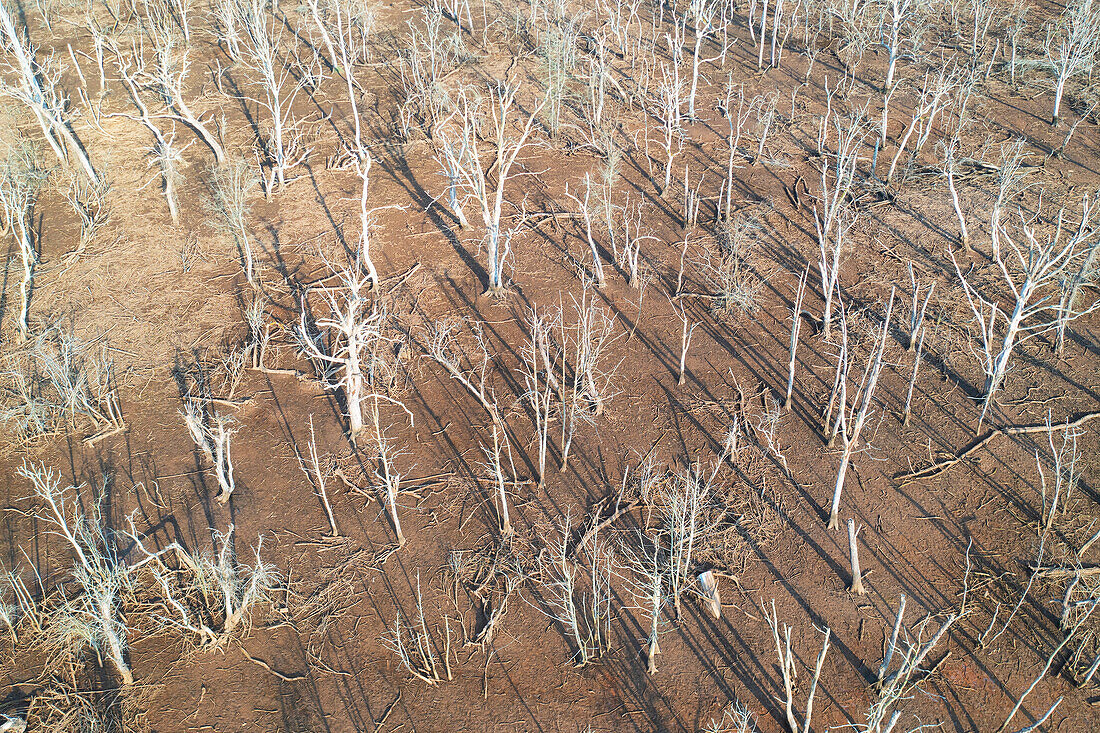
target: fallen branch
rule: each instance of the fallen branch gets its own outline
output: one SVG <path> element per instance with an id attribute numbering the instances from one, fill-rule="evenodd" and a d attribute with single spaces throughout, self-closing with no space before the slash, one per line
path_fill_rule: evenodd
<path id="1" fill-rule="evenodd" d="M 1033 570 L 1039 577 L 1051 579 L 1066 579 L 1079 576 L 1086 577 L 1100 575 L 1100 566 L 1091 566 L 1074 568 L 1050 566 L 1051 567 L 1034 567 Z"/>
<path id="2" fill-rule="evenodd" d="M 626 503 L 619 502 L 616 509 L 609 515 L 595 524 L 591 526 L 583 533 L 574 546 L 572 552 L 575 555 L 580 551 L 590 538 L 596 535 L 624 514 L 640 506 L 642 502 L 636 501 L 630 501 Z M 602 509 L 603 501 L 601 501 L 597 517 Z"/>
<path id="3" fill-rule="evenodd" d="M 286 675 L 276 670 L 263 660 L 252 656 L 248 653 L 242 645 L 238 645 L 242 653 L 247 660 L 265 669 L 283 681 L 290 682 L 301 681 L 306 679 L 305 675 Z"/>
<path id="4" fill-rule="evenodd" d="M 385 724 L 390 715 L 400 701 L 402 696 L 401 692 L 399 692 L 396 698 L 384 711 L 380 719 L 375 722 L 375 732 L 379 731 Z"/>
<path id="5" fill-rule="evenodd" d="M 616 500 L 616 508 L 611 514 L 585 530 L 573 546 L 572 554 L 576 554 L 586 544 L 589 539 L 597 534 L 624 514 L 642 505 L 640 501 L 632 500 L 623 505 L 620 495 Z M 646 454 L 642 456 L 639 463 L 643 464 L 651 457 L 663 438 L 663 433 L 654 442 Z M 606 497 L 597 504 L 595 515 L 597 517 L 602 513 L 603 508 L 610 497 Z"/>
<path id="6" fill-rule="evenodd" d="M 1079 426 L 1095 418 L 1100 417 L 1100 412 L 1090 412 L 1082 415 L 1071 421 L 1050 425 L 1046 423 L 1035 425 L 1013 425 L 992 429 L 983 436 L 952 457 L 915 471 L 896 475 L 894 479 L 899 480 L 902 484 L 917 480 L 935 477 L 953 466 L 969 457 L 995 438 L 1004 435 L 1022 435 L 1046 432 L 1048 430 L 1068 430 Z"/>

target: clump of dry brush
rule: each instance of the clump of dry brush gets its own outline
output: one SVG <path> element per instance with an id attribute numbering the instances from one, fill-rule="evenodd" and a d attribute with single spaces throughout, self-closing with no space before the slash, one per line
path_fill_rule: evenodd
<path id="1" fill-rule="evenodd" d="M 30 507 L 25 513 L 63 541 L 71 567 L 64 576 L 41 573 L 37 567 L 6 571 L 2 581 L 4 603 L 0 615 L 16 652 L 41 659 L 40 675 L 50 676 L 69 663 L 95 660 L 124 688 L 135 681 L 129 654 L 130 638 L 166 632 L 190 650 L 221 646 L 250 627 L 253 615 L 268 602 L 279 581 L 275 569 L 260 558 L 262 540 L 257 543 L 251 563 L 238 560 L 232 525 L 227 533 L 213 533 L 213 553 L 195 553 L 177 542 L 159 543 L 159 539 L 137 532 L 132 516 L 126 520 L 126 527 L 114 530 L 107 525 L 103 506 L 110 488 L 108 476 L 94 492 L 83 486 L 63 485 L 60 475 L 50 467 L 25 461 L 17 473 L 31 484 Z M 58 578 L 47 586 L 42 577 Z M 11 593 L 14 603 L 5 602 Z"/>
<path id="2" fill-rule="evenodd" d="M 87 432 L 86 441 L 92 443 L 126 429 L 120 406 L 114 364 L 105 342 L 87 342 L 73 335 L 61 324 L 56 324 L 41 331 L 18 347 L 0 356 L 0 418 L 19 439 L 25 441 L 56 434 L 65 429 Z"/>

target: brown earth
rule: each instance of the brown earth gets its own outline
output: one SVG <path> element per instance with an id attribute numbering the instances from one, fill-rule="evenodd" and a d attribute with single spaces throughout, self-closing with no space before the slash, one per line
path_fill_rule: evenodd
<path id="1" fill-rule="evenodd" d="M 134 689 L 103 695 L 108 730 L 325 731 L 699 731 L 735 699 L 746 703 L 764 731 L 785 729 L 775 648 L 763 614 L 771 601 L 792 632 L 800 716 L 825 626 L 833 631 L 814 707 L 813 730 L 861 724 L 872 697 L 871 683 L 902 592 L 908 598 L 907 623 L 959 609 L 966 578 L 970 610 L 923 666 L 933 670 L 903 706 L 905 730 L 932 721 L 954 731 L 994 731 L 1062 639 L 1052 587 L 1033 587 L 1008 630 L 984 649 L 977 644 L 999 603 L 1001 620 L 1026 586 L 1042 507 L 1034 452 L 1047 450 L 1045 434 L 1003 438 L 932 480 L 904 483 L 896 476 L 963 448 L 976 436 L 981 373 L 962 336 L 972 324 L 949 260 L 956 223 L 941 181 L 913 176 L 886 206 L 867 206 L 841 276 L 845 298 L 867 323 L 879 320 L 891 286 L 899 288 L 900 324 L 908 321 L 908 261 L 924 283 L 936 281 L 926 358 L 908 428 L 899 423 L 912 362 L 900 332 L 890 341 L 871 443 L 850 472 L 840 511 L 858 522 L 867 596 L 850 594 L 846 535 L 824 527 L 838 458 L 820 439 L 821 410 L 831 387 L 834 347 L 805 323 L 793 406 L 776 431 L 789 470 L 750 433 L 741 459 L 722 464 L 713 486 L 729 511 L 727 531 L 704 562 L 722 571 L 723 618 L 714 621 L 690 598 L 680 621 L 665 613 L 655 676 L 645 674 L 645 623 L 622 584 L 613 584 L 610 649 L 597 662 L 575 669 L 565 627 L 547 617 L 543 588 L 529 580 L 514 593 L 491 645 L 469 642 L 485 621 L 481 598 L 447 567 L 455 550 L 483 562 L 500 544 L 530 562 L 568 516 L 578 534 L 591 513 L 606 511 L 628 470 L 649 450 L 664 465 L 714 464 L 731 420 L 762 420 L 767 397 L 784 389 L 792 296 L 802 270 L 811 269 L 806 310 L 820 313 L 812 212 L 784 194 L 803 175 L 814 189 L 814 163 L 806 153 L 824 106 L 824 83 L 845 73 L 833 50 L 823 52 L 808 83 L 804 56 L 789 48 L 780 67 L 760 75 L 742 22 L 743 43 L 700 91 L 700 115 L 680 161 L 707 175 L 703 220 L 690 236 L 689 255 L 711 246 L 714 202 L 725 167 L 725 122 L 714 106 L 727 70 L 746 85 L 746 94 L 780 91 L 769 159 L 739 168 L 737 207 L 762 222 L 749 264 L 761 289 L 755 312 L 714 313 L 697 258 L 687 257 L 681 304 L 699 325 L 688 356 L 686 384 L 676 386 L 681 324 L 667 295 L 675 291 L 683 237 L 676 200 L 657 197 L 641 147 L 627 150 L 619 189 L 648 205 L 647 286 L 640 295 L 608 261 L 609 284 L 594 296 L 616 316 L 621 333 L 607 361 L 620 364 L 606 412 L 577 434 L 567 471 L 557 472 L 555 446 L 545 487 L 537 487 L 533 433 L 518 374 L 525 308 L 578 298 L 590 267 L 580 221 L 534 216 L 513 242 L 507 295 L 489 298 L 478 229 L 463 233 L 431 199 L 444 191 L 427 139 L 400 140 L 390 125 L 400 87 L 387 65 L 363 71 L 365 117 L 374 161 L 370 204 L 403 207 L 379 211 L 372 241 L 385 299 L 407 340 L 394 393 L 414 414 L 413 426 L 392 410 L 388 435 L 402 447 L 401 549 L 373 489 L 372 449 L 348 444 L 341 393 L 325 390 L 282 334 L 267 364 L 303 375 L 245 372 L 229 410 L 242 424 L 233 446 L 237 487 L 227 505 L 216 504 L 217 484 L 180 418 L 179 365 L 214 359 L 244 335 L 244 307 L 252 297 L 231 239 L 215 230 L 206 207 L 212 155 L 197 142 L 185 152 L 179 222 L 173 226 L 142 153 L 151 143 L 140 125 L 109 113 L 131 110 L 117 82 L 105 98 L 98 125 L 78 106 L 73 127 L 111 181 L 111 220 L 77 258 L 66 257 L 79 237 L 71 208 L 51 189 L 39 204 L 42 258 L 31 308 L 33 328 L 61 321 L 83 338 L 104 340 L 115 363 L 125 432 L 89 444 L 82 425 L 28 441 L 6 440 L 2 537 L 5 569 L 37 569 L 51 594 L 67 579 L 71 553 L 33 514 L 27 483 L 14 472 L 24 459 L 55 466 L 67 482 L 103 492 L 107 526 L 123 529 L 128 515 L 157 547 L 173 540 L 202 553 L 232 524 L 239 556 L 259 546 L 282 578 L 272 604 L 256 614 L 250 630 L 215 649 L 195 649 L 136 620 L 130 634 Z M 262 291 L 277 322 L 294 324 L 296 288 L 329 274 L 320 254 L 336 261 L 357 234 L 358 180 L 352 172 L 325 168 L 341 129 L 341 81 L 330 78 L 312 100 L 303 94 L 296 111 L 308 123 L 313 151 L 287 187 L 254 205 L 251 225 L 260 247 Z M 997 73 L 973 99 L 965 149 L 1021 137 L 1051 200 L 1073 201 L 1100 184 L 1096 120 L 1082 124 L 1061 158 L 1047 156 L 1066 135 L 1046 124 L 1052 96 L 1037 79 L 1015 90 Z M 1077 320 L 1062 358 L 1041 338 L 1021 347 L 991 425 L 1041 423 L 1049 411 L 1057 422 L 1097 409 L 1098 319 Z M 488 379 L 513 439 L 513 538 L 500 538 L 492 480 L 479 465 L 493 422 L 467 391 L 424 355 L 425 325 L 448 318 L 481 323 L 492 360 Z M 563 192 L 597 169 L 596 156 L 539 133 L 509 191 L 510 210 L 569 211 Z M 59 680 L 80 690 L 113 690 L 116 683 L 91 654 L 48 668 L 37 650 L 4 642 L 2 710 L 19 713 Z M 413 617 L 417 591 L 440 645 L 449 625 L 452 679 L 430 686 L 410 676 L 381 640 L 398 614 Z M 1023 728 L 1064 695 L 1044 730 L 1083 731 L 1100 727 L 1095 688 L 1075 688 L 1058 661 L 1012 721 Z M 254 137 L 239 102 L 219 93 L 211 64 L 228 62 L 205 26 L 198 37 L 189 93 L 217 116 L 226 148 L 250 154 Z M 334 456 L 365 492 L 333 479 L 328 488 L 341 538 L 331 540 L 322 504 L 298 464 L 313 415 L 320 451 Z M 528 91 L 538 88 L 538 60 L 528 53 L 511 69 L 504 31 L 466 75 L 510 73 Z M 978 253 L 955 255 L 982 268 L 988 261 L 988 186 L 961 186 Z M 1077 517 L 1097 516 L 1095 422 L 1079 438 L 1084 465 L 1073 509 Z M 19 250 L 12 243 L 5 272 L 4 349 L 15 349 Z M 417 7 L 399 2 L 378 8 L 379 46 L 400 35 Z M 43 47 L 89 49 L 86 34 L 31 23 Z M 884 63 L 871 53 L 857 69 L 859 93 L 873 99 Z M 626 542 L 651 519 L 639 509 L 620 516 L 605 533 Z M 643 113 L 623 110 L 621 140 L 642 135 Z M 99 91 L 89 64 L 82 63 L 92 99 Z M 38 135 L 28 115 L 19 129 Z"/>

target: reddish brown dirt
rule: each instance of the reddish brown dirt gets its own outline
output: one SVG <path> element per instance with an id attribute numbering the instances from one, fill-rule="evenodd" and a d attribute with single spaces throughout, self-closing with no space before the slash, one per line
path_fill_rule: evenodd
<path id="1" fill-rule="evenodd" d="M 744 465 L 723 469 L 716 481 L 738 528 L 722 585 L 723 617 L 714 622 L 691 600 L 680 623 L 665 616 L 656 676 L 645 675 L 643 622 L 622 587 L 614 587 L 611 650 L 595 664 L 574 669 L 565 629 L 547 618 L 537 584 L 525 584 L 513 597 L 492 645 L 465 644 L 484 620 L 468 588 L 457 588 L 447 569 L 449 553 L 488 547 L 499 541 L 492 486 L 477 464 L 493 426 L 479 404 L 423 353 L 424 324 L 450 317 L 482 322 L 493 361 L 489 381 L 515 438 L 514 547 L 538 550 L 569 512 L 575 529 L 651 446 L 663 464 L 712 463 L 744 393 L 748 416 L 763 415 L 759 393 L 784 387 L 791 295 L 800 273 L 816 259 L 811 212 L 791 205 L 783 188 L 813 173 L 803 149 L 823 108 L 822 79 L 843 74 L 831 52 L 821 54 L 812 82 L 801 86 L 806 61 L 789 51 L 782 67 L 757 77 L 745 48 L 729 64 L 753 93 L 779 89 L 781 122 L 769 149 L 791 165 L 745 164 L 736 183 L 742 205 L 764 224 L 752 265 L 763 284 L 757 312 L 716 318 L 702 297 L 681 300 L 700 324 L 688 358 L 686 385 L 676 386 L 681 325 L 666 296 L 676 285 L 682 235 L 674 205 L 656 196 L 638 149 L 628 151 L 621 188 L 648 203 L 654 239 L 643 250 L 650 279 L 641 301 L 614 267 L 597 299 L 614 313 L 624 334 L 608 359 L 622 364 L 605 414 L 577 435 L 569 467 L 536 489 L 530 419 L 517 396 L 523 308 L 578 298 L 587 261 L 581 229 L 572 221 L 539 220 L 514 239 L 508 295 L 485 298 L 484 257 L 474 236 L 458 231 L 428 200 L 442 191 L 427 141 L 398 142 L 383 125 L 394 79 L 384 71 L 370 76 L 375 163 L 370 202 L 404 207 L 380 212 L 373 238 L 377 267 L 392 285 L 391 309 L 410 333 L 400 397 L 416 417 L 411 428 L 394 414 L 391 434 L 406 452 L 397 462 L 409 488 L 399 508 L 407 545 L 388 555 L 394 534 L 378 503 L 334 480 L 329 493 L 343 541 L 331 542 L 322 506 L 297 464 L 314 415 L 320 449 L 355 467 L 339 400 L 313 380 L 248 372 L 237 390 L 236 491 L 226 507 L 212 501 L 218 486 L 183 425 L 174 366 L 239 340 L 249 293 L 230 241 L 210 227 L 205 179 L 213 158 L 197 144 L 186 152 L 180 222 L 173 226 L 153 185 L 136 195 L 151 174 L 140 159 L 147 133 L 129 120 L 104 115 L 101 132 L 80 118 L 76 130 L 111 176 L 112 221 L 74 262 L 64 258 L 77 236 L 70 209 L 54 194 L 42 202 L 42 262 L 31 313 L 38 324 L 66 317 L 85 338 L 103 336 L 113 349 L 126 432 L 88 446 L 79 428 L 9 448 L 4 459 L 4 568 L 38 566 L 48 586 L 66 576 L 67 549 L 26 513 L 34 507 L 15 469 L 24 458 L 56 466 L 68 483 L 98 486 L 110 475 L 105 517 L 117 529 L 129 514 L 161 544 L 174 540 L 202 552 L 232 523 L 242 553 L 260 544 L 284 583 L 248 633 L 216 650 L 183 651 L 171 635 L 132 635 L 130 656 L 138 688 L 116 716 L 119 729 L 249 731 L 698 731 L 736 698 L 750 707 L 763 731 L 784 730 L 779 669 L 763 610 L 771 600 L 792 631 L 801 707 L 826 625 L 833 634 L 814 708 L 814 730 L 861 724 L 900 592 L 908 596 L 908 621 L 958 608 L 967 576 L 972 610 L 925 664 L 936 669 L 905 706 L 907 726 L 938 721 L 944 731 L 994 731 L 1060 639 L 1047 588 L 1034 588 L 1010 629 L 983 650 L 977 643 L 999 601 L 1002 618 L 1022 592 L 1035 551 L 1040 496 L 1033 455 L 1046 436 L 1004 439 L 933 480 L 901 484 L 894 476 L 971 442 L 981 407 L 971 398 L 981 374 L 958 334 L 969 318 L 949 264 L 953 213 L 940 183 L 918 180 L 901 188 L 893 205 L 868 210 L 841 276 L 846 298 L 877 316 L 892 284 L 907 289 L 906 261 L 937 286 L 931 317 L 937 322 L 908 428 L 898 422 L 912 361 L 898 342 L 891 342 L 871 449 L 857 457 L 844 494 L 841 517 L 857 519 L 868 595 L 850 594 L 846 537 L 824 527 L 838 456 L 820 440 L 820 410 L 831 384 L 832 346 L 805 326 L 794 405 L 777 432 L 793 482 L 768 451 L 747 450 Z M 334 222 L 355 237 L 358 180 L 323 164 L 334 147 L 333 128 L 315 121 L 315 150 L 286 189 L 254 207 L 252 225 L 262 247 L 262 284 L 283 323 L 295 318 L 289 287 L 327 274 L 319 256 L 340 253 Z M 1021 349 L 993 424 L 1034 423 L 1097 409 L 1098 320 L 1076 321 L 1065 357 L 1057 359 L 1042 338 Z M 996 79 L 973 103 L 972 149 L 986 137 L 1023 137 L 1035 158 L 1059 144 L 1065 132 L 1047 127 L 1049 94 L 1018 94 Z M 418 583 L 432 632 L 450 619 L 453 679 L 430 687 L 408 675 L 380 640 L 398 613 L 412 615 Z M 535 176 L 518 178 L 507 198 L 540 211 L 596 166 L 588 152 L 564 153 L 543 138 L 521 161 Z M 1013 721 L 1022 728 L 1064 695 L 1046 730 L 1069 732 L 1100 728 L 1094 689 L 1077 689 L 1054 667 Z M 1071 198 L 1100 184 L 1096 125 L 1084 123 L 1061 159 L 1047 158 L 1041 182 Z M 724 172 L 724 122 L 713 106 L 721 85 L 707 85 L 684 159 L 708 173 L 711 189 Z M 44 687 L 39 657 L 4 642 L 4 698 L 15 712 Z M 250 151 L 253 137 L 239 109 L 196 72 L 193 92 L 225 116 L 226 147 Z M 327 584 L 341 567 L 338 609 L 322 634 L 299 608 Z M 1096 515 L 1096 424 L 1080 438 L 1085 462 L 1078 511 Z M 83 690 L 114 684 L 88 655 L 65 669 Z M 12 248 L 6 273 L 5 339 L 11 340 L 17 252 Z M 341 86 L 330 79 L 316 105 L 302 101 L 300 114 L 318 114 L 340 99 Z M 310 373 L 281 336 L 270 364 Z M 627 513 L 608 530 L 625 538 L 646 520 L 639 511 Z M 379 23 L 397 29 L 412 7 L 402 3 L 383 10 Z M 700 294 L 707 286 L 689 261 L 683 289 Z M 987 191 L 967 186 L 967 207 L 985 212 Z M 858 73 L 881 78 L 881 60 L 868 58 Z M 821 308 L 812 273 L 807 311 Z M 125 102 L 116 89 L 104 109 L 120 112 Z M 642 129 L 640 116 L 623 120 L 629 135 Z M 973 239 L 989 240 L 975 212 Z"/>

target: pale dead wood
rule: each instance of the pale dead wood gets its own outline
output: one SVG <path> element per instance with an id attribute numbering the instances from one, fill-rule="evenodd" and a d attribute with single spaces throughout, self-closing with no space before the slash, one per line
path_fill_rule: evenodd
<path id="1" fill-rule="evenodd" d="M 242 645 L 238 644 L 240 650 L 245 658 L 249 661 L 265 669 L 278 678 L 283 681 L 290 682 L 301 681 L 306 679 L 306 675 L 287 675 L 282 673 L 275 669 L 269 664 L 263 660 L 252 656 L 245 649 Z"/>
<path id="2" fill-rule="evenodd" d="M 384 711 L 380 719 L 375 722 L 375 733 L 380 730 L 385 724 L 392 712 L 400 701 L 403 694 L 399 691 L 397 696 Z"/>
<path id="3" fill-rule="evenodd" d="M 940 461 L 925 468 L 894 476 L 902 485 L 913 481 L 935 477 L 972 455 L 995 438 L 1004 435 L 1021 435 L 1041 433 L 1051 430 L 1069 430 L 1086 423 L 1100 416 L 1100 411 L 1083 414 L 1073 420 L 1052 425 L 1046 423 L 1030 425 L 1011 425 L 993 429 L 950 458 Z"/>

